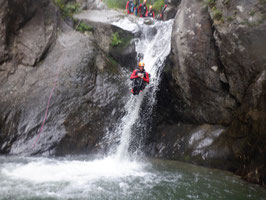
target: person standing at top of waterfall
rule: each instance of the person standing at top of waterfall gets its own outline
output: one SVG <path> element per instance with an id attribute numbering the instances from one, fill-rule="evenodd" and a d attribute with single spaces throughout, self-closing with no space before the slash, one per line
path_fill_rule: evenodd
<path id="1" fill-rule="evenodd" d="M 142 82 L 141 88 L 140 86 L 140 91 L 144 90 L 144 88 L 145 88 L 148 83 L 149 85 L 149 74 L 145 71 L 144 66 L 144 62 L 139 62 L 138 64 L 138 68 L 133 71 L 130 77 L 130 80 L 140 79 L 144 80 Z M 135 94 L 134 87 L 133 89 L 132 87 L 131 91 L 134 95 Z"/>
<path id="2" fill-rule="evenodd" d="M 126 9 L 128 14 L 130 14 L 134 13 L 134 5 L 133 0 L 129 0 L 126 5 Z"/>
<path id="3" fill-rule="evenodd" d="M 150 5 L 149 9 L 146 13 L 146 17 L 153 17 L 154 19 L 155 16 L 154 11 L 152 9 L 152 5 Z"/>
<path id="4" fill-rule="evenodd" d="M 135 11 L 134 9 L 135 12 L 135 16 L 139 15 L 138 14 L 138 7 L 140 3 L 140 0 L 136 0 L 135 3 L 134 8 L 135 6 Z"/>
<path id="5" fill-rule="evenodd" d="M 142 4 L 140 4 L 138 8 L 138 12 L 140 13 L 140 17 L 145 17 L 146 16 L 147 8 L 146 4 L 146 0 L 144 0 Z"/>

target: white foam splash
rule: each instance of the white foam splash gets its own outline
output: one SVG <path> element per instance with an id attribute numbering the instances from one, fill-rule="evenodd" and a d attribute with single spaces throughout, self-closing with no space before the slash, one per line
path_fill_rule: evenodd
<path id="1" fill-rule="evenodd" d="M 144 177 L 147 173 L 143 170 L 145 165 L 139 162 L 130 161 L 124 160 L 118 160 L 113 157 L 108 157 L 102 160 L 86 161 L 81 161 L 77 160 L 71 161 L 61 161 L 49 159 L 44 159 L 3 169 L 2 170 L 3 174 L 10 177 L 14 179 L 20 179 L 38 183 L 53 182 L 66 182 L 74 184 L 78 184 L 82 185 L 95 180 L 103 178 L 106 179 L 117 179 L 123 177 Z"/>

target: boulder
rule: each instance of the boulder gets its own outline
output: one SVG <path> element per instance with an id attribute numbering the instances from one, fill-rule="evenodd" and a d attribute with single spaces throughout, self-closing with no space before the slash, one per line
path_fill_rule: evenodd
<path id="1" fill-rule="evenodd" d="M 220 77 L 224 70 L 223 66 L 220 62 L 218 53 L 213 36 L 212 23 L 205 5 L 200 1 L 194 1 L 190 2 L 182 1 L 174 22 L 172 37 L 172 44 L 171 65 L 169 70 L 165 72 L 171 88 L 169 88 L 170 92 L 174 98 L 170 100 L 176 105 L 175 109 L 179 116 L 188 123 L 188 122 L 219 124 L 228 124 L 232 121 L 233 111 L 237 105 L 228 90 L 228 85 L 220 80 Z"/>
<path id="2" fill-rule="evenodd" d="M 148 139 L 152 142 L 145 148 L 146 153 L 151 156 L 158 158 L 162 158 L 173 159 L 205 166 L 210 167 L 216 167 L 222 169 L 227 169 L 227 170 L 232 168 L 232 163 L 227 160 L 231 156 L 231 152 L 229 148 L 225 148 L 219 143 L 217 143 L 217 139 L 225 132 L 226 128 L 222 126 L 206 124 L 200 125 L 185 124 L 181 123 L 177 124 L 170 124 L 170 123 L 166 125 L 164 124 L 157 127 L 158 134 L 154 137 Z"/>

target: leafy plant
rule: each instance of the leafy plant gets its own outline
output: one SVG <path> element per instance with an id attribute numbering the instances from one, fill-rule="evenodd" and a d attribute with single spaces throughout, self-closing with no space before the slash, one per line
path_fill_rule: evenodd
<path id="1" fill-rule="evenodd" d="M 127 1 L 128 0 L 103 0 L 105 4 L 109 7 L 107 8 L 118 9 L 125 9 Z"/>
<path id="2" fill-rule="evenodd" d="M 84 33 L 84 32 L 89 31 L 93 31 L 93 27 L 92 27 L 81 21 L 78 26 L 77 29 L 77 31 Z"/>
<path id="3" fill-rule="evenodd" d="M 251 10 L 249 13 L 249 15 L 253 17 L 255 14 L 255 10 Z"/>
<path id="4" fill-rule="evenodd" d="M 112 34 L 111 39 L 111 45 L 114 46 L 112 47 L 117 46 L 122 43 L 122 41 L 119 36 L 118 32 L 116 32 Z"/>
<path id="5" fill-rule="evenodd" d="M 161 11 L 164 5 L 164 0 L 158 0 L 154 2 L 153 6 L 153 10 L 158 13 Z"/>
<path id="6" fill-rule="evenodd" d="M 79 12 L 80 10 L 80 4 L 78 3 L 71 3 L 65 4 L 63 0 L 54 0 L 55 5 L 60 9 L 60 12 L 64 19 L 65 18 L 73 18 L 73 15 Z"/>

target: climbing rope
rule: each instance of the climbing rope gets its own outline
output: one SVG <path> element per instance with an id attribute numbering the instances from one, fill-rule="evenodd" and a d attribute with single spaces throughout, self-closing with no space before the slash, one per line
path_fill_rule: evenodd
<path id="1" fill-rule="evenodd" d="M 47 119 L 48 113 L 49 108 L 51 99 L 54 92 L 54 90 L 56 86 L 57 81 L 59 76 L 60 71 L 61 73 L 60 66 L 57 71 L 55 80 L 54 81 L 53 87 L 50 93 L 50 95 L 48 99 L 47 106 L 45 111 L 45 115 L 43 120 L 42 123 L 41 127 L 38 132 L 37 137 L 34 142 L 33 144 L 33 148 L 34 148 L 39 139 L 43 129 L 45 123 Z M 74 33 L 71 34 L 71 36 L 75 33 L 80 24 L 81 20 L 79 20 L 79 22 L 75 29 L 74 28 Z"/>

